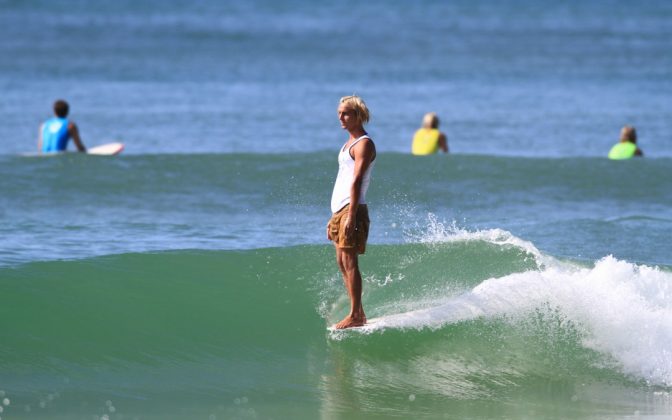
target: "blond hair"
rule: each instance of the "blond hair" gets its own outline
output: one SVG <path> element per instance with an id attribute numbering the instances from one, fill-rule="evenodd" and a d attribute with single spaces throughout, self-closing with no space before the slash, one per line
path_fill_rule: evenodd
<path id="1" fill-rule="evenodd" d="M 428 128 L 437 129 L 439 125 L 439 119 L 436 113 L 435 112 L 431 112 L 424 115 L 422 125 L 424 128 Z"/>
<path id="2" fill-rule="evenodd" d="M 637 139 L 636 129 L 632 126 L 626 125 L 621 129 L 620 140 L 621 142 L 626 141 L 633 142 L 631 143 L 636 143 Z"/>
<path id="3" fill-rule="evenodd" d="M 359 97 L 355 95 L 351 95 L 349 96 L 345 96 L 340 99 L 339 104 L 344 104 L 348 106 L 354 110 L 357 120 L 363 125 L 369 122 L 370 117 L 370 113 L 364 101 Z"/>

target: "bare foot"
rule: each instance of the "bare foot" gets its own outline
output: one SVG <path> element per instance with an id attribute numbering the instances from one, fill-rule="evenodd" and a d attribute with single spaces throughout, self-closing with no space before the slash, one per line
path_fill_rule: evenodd
<path id="1" fill-rule="evenodd" d="M 335 323 L 335 328 L 338 329 L 344 329 L 353 327 L 357 327 L 365 325 L 366 321 L 366 320 L 359 317 L 355 317 L 348 315 L 341 321 L 336 324 Z"/>

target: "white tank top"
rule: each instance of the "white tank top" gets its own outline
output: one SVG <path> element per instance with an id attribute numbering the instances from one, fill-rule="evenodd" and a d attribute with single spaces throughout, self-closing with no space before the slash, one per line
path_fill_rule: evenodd
<path id="1" fill-rule="evenodd" d="M 343 146 L 338 156 L 339 169 L 332 194 L 331 203 L 331 207 L 332 213 L 336 213 L 346 205 L 350 203 L 350 192 L 354 178 L 355 161 L 350 154 L 350 149 L 363 139 L 366 138 L 371 139 L 367 134 L 355 139 L 349 147 Z M 370 180 L 370 174 L 375 162 L 375 160 L 371 162 L 364 174 L 361 186 L 359 200 L 359 204 L 366 204 L 365 200 Z"/>

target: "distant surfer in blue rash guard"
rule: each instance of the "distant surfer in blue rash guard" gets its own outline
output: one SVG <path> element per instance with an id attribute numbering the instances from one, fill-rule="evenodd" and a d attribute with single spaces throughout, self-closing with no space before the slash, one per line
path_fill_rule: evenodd
<path id="1" fill-rule="evenodd" d="M 57 100 L 53 106 L 55 116 L 45 121 L 40 128 L 38 144 L 38 151 L 44 153 L 64 152 L 71 137 L 79 152 L 86 152 L 86 149 L 82 142 L 77 125 L 73 122 L 67 119 L 69 110 L 69 106 L 67 102 L 63 100 Z"/>
<path id="2" fill-rule="evenodd" d="M 358 255 L 365 252 L 369 229 L 369 218 L 366 203 L 366 195 L 376 154 L 375 145 L 362 126 L 369 121 L 369 111 L 362 99 L 356 96 L 347 96 L 340 99 L 338 115 L 342 128 L 349 133 L 349 138 L 340 150 L 338 157 L 339 168 L 332 195 L 331 204 L 332 216 L 327 225 L 327 238 L 335 243 L 337 265 L 341 271 L 351 304 L 349 314 L 333 327 L 341 329 L 365 325 L 366 318 L 362 305 L 362 279 L 358 264 Z"/>

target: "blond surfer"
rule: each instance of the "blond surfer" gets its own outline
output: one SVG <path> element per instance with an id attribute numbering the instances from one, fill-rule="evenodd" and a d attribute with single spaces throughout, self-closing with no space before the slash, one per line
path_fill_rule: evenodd
<path id="1" fill-rule="evenodd" d="M 365 325 L 366 318 L 362 305 L 362 279 L 358 264 L 358 255 L 365 253 L 369 229 L 369 218 L 366 197 L 376 153 L 375 144 L 363 127 L 369 120 L 369 111 L 363 100 L 357 96 L 347 96 L 340 99 L 338 110 L 338 116 L 342 128 L 348 132 L 349 137 L 341 149 L 338 156 L 339 168 L 332 195 L 331 204 L 332 216 L 327 225 L 327 238 L 335 244 L 337 264 L 343 276 L 345 286 L 351 302 L 349 314 L 334 326 L 336 330 Z"/>

